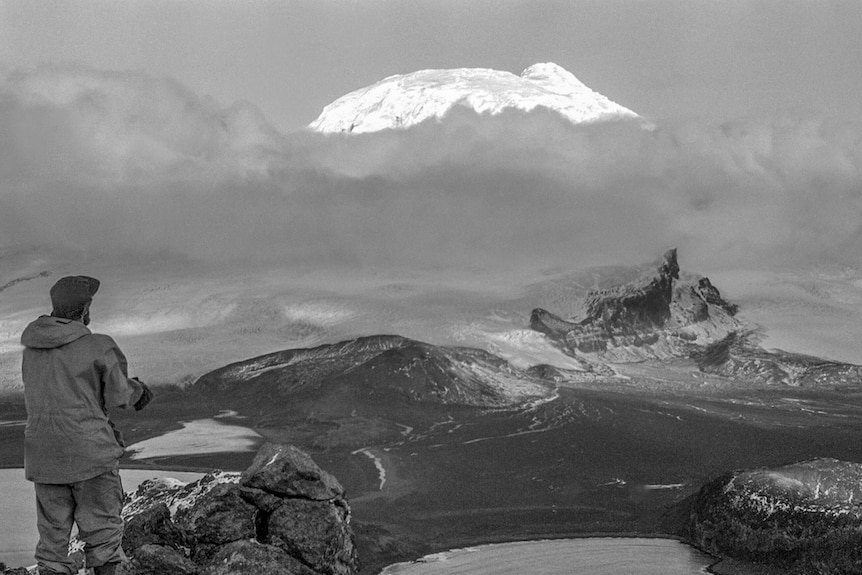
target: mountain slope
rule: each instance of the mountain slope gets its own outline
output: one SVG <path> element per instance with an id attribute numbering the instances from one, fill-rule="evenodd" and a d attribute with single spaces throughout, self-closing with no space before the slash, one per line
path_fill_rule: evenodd
<path id="1" fill-rule="evenodd" d="M 587 87 L 568 71 L 553 63 L 541 63 L 528 67 L 519 77 L 509 72 L 477 68 L 422 70 L 408 74 L 391 76 L 372 85 L 349 93 L 326 106 L 318 118 L 308 126 L 310 130 L 324 133 L 335 132 L 362 133 L 390 129 L 406 128 L 431 118 L 442 118 L 456 105 L 465 106 L 481 114 L 496 114 L 509 109 L 529 111 L 541 106 L 555 111 L 574 123 L 592 122 L 611 119 L 638 119 L 638 115 Z"/>
<path id="2" fill-rule="evenodd" d="M 499 357 L 478 349 L 437 346 L 398 336 L 381 335 L 365 337 L 309 349 L 297 349 L 274 353 L 231 365 L 202 376 L 190 389 L 193 393 L 221 409 L 232 409 L 255 418 L 257 430 L 266 436 L 266 429 L 292 429 L 290 437 L 270 436 L 271 440 L 303 442 L 308 441 L 318 446 L 362 445 L 402 435 L 402 423 L 412 428 L 438 417 L 440 411 L 488 409 L 510 409 L 555 396 L 550 382 L 515 368 Z"/>
<path id="3" fill-rule="evenodd" d="M 352 394 L 380 399 L 481 407 L 505 407 L 550 395 L 550 387 L 532 378 L 496 356 L 478 349 L 436 346 L 402 337 L 381 335 L 365 337 L 309 349 L 287 350 L 231 365 L 207 374 L 195 383 L 195 387 L 209 394 L 231 388 L 233 384 L 242 383 L 243 393 L 255 388 L 266 388 L 269 396 L 282 396 L 297 393 L 313 397 L 320 393 L 330 393 L 338 387 L 349 387 Z"/>

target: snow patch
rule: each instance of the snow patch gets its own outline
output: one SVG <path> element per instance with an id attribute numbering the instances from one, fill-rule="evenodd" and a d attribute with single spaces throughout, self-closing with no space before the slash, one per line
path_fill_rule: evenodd
<path id="1" fill-rule="evenodd" d="M 310 130 L 320 132 L 366 133 L 389 129 L 403 129 L 432 118 L 441 119 L 455 106 L 465 106 L 480 114 L 497 115 L 506 110 L 519 110 L 528 112 L 540 107 L 554 110 L 573 123 L 587 123 L 612 119 L 639 119 L 637 114 L 587 87 L 572 74 L 556 64 L 544 63 L 530 66 L 519 76 L 506 71 L 478 68 L 440 69 L 422 70 L 408 74 L 391 76 L 374 84 L 347 94 L 325 107 L 319 117 L 308 126 Z"/>
<path id="2" fill-rule="evenodd" d="M 367 448 L 361 448 L 350 453 L 354 455 L 361 453 L 370 458 L 378 471 L 379 481 L 379 485 L 378 490 L 382 491 L 386 480 L 386 471 L 380 458 L 373 453 Z"/>

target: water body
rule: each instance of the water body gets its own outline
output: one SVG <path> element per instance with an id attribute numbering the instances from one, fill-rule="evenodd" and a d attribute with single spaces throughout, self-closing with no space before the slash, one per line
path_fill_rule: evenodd
<path id="1" fill-rule="evenodd" d="M 396 564 L 385 568 L 380 575 L 522 575 L 526 573 L 533 575 L 696 575 L 708 573 L 707 568 L 715 559 L 675 540 L 666 539 L 601 537 L 576 539 L 530 541 L 488 545 L 454 550 L 427 556 L 413 562 Z"/>
<path id="2" fill-rule="evenodd" d="M 0 469 L 0 545 L 0 561 L 12 567 L 35 565 L 34 551 L 38 536 L 36 525 L 35 496 L 33 484 L 25 479 L 23 469 Z M 120 470 L 125 491 L 133 491 L 144 480 L 156 477 L 172 477 L 188 483 L 202 477 L 202 473 L 146 470 Z"/>
<path id="3" fill-rule="evenodd" d="M 254 451 L 263 442 L 263 438 L 253 430 L 247 427 L 223 423 L 213 418 L 184 422 L 182 429 L 174 431 L 128 446 L 127 451 L 132 453 L 131 459 L 135 460 L 183 455 L 195 455 L 228 452 Z"/>
<path id="4" fill-rule="evenodd" d="M 430 555 L 414 562 L 397 564 L 385 568 L 380 575 L 522 575 L 526 573 L 537 575 L 695 575 L 707 573 L 706 568 L 714 559 L 677 541 L 665 539 L 601 537 L 593 538 L 517 542 L 466 548 Z M 10 566 L 34 565 L 33 551 L 38 537 L 35 525 L 35 498 L 32 484 L 25 480 L 23 469 L 0 469 L 0 507 L 3 511 L 0 517 L 0 560 Z M 155 477 L 171 477 L 184 481 L 194 481 L 203 475 L 199 473 L 145 470 L 120 470 L 126 491 L 134 490 L 143 480 Z"/>

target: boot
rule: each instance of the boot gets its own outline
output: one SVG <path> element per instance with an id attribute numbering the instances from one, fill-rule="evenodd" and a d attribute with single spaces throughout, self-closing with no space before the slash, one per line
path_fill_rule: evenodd
<path id="1" fill-rule="evenodd" d="M 95 566 L 93 569 L 93 575 L 116 575 L 119 563 L 115 562 L 113 563 L 109 563 L 99 566 Z"/>

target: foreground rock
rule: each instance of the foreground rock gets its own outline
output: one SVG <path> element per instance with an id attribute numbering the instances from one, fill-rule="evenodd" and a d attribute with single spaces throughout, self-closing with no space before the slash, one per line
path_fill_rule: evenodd
<path id="1" fill-rule="evenodd" d="M 251 466 L 242 474 L 216 472 L 188 485 L 172 480 L 148 480 L 130 496 L 123 511 L 127 526 L 122 546 L 131 559 L 125 573 L 129 575 L 240 575 L 263 574 L 298 575 L 350 575 L 358 571 L 358 563 L 350 521 L 351 513 L 342 488 L 335 478 L 318 467 L 307 454 L 291 446 L 267 444 L 261 448 Z"/>
<path id="2" fill-rule="evenodd" d="M 815 574 L 827 575 L 862 573 L 862 464 L 826 459 L 817 459 L 776 468 L 740 471 L 724 475 L 708 483 L 697 493 L 680 504 L 675 513 L 676 532 L 691 543 L 712 554 L 726 559 L 726 564 L 744 565 L 750 573 Z"/>

